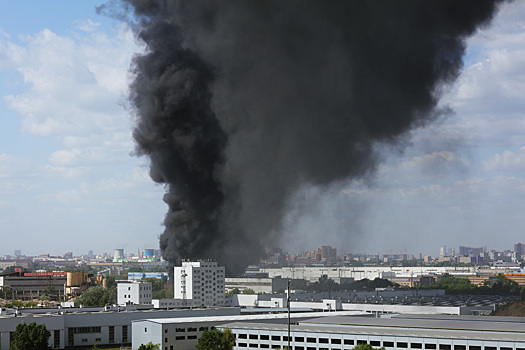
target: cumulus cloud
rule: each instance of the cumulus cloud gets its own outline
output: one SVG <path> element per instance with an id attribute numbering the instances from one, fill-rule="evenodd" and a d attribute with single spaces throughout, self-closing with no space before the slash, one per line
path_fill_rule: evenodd
<path id="1" fill-rule="evenodd" d="M 127 70 L 132 53 L 138 49 L 129 28 L 122 26 L 114 38 L 98 30 L 74 37 L 59 36 L 46 28 L 37 34 L 23 37 L 24 48 L 9 42 L 2 42 L 8 57 L 5 67 L 16 67 L 28 89 L 18 95 L 9 95 L 4 97 L 11 109 L 23 116 L 23 125 L 26 132 L 40 136 L 83 135 L 104 132 L 122 128 L 122 120 L 127 117 L 125 112 L 117 103 L 127 91 Z"/>
<path id="2" fill-rule="evenodd" d="M 515 152 L 507 150 L 493 155 L 487 160 L 482 163 L 483 170 L 488 171 L 520 171 L 525 170 L 525 145 Z"/>

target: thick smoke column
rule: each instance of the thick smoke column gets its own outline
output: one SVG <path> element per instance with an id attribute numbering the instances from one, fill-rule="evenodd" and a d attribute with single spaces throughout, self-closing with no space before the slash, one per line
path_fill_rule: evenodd
<path id="1" fill-rule="evenodd" d="M 169 207 L 160 241 L 164 257 L 173 264 L 184 258 L 216 258 L 230 270 L 239 269 L 263 256 L 265 246 L 276 243 L 288 199 L 304 184 L 325 185 L 345 179 L 357 179 L 374 170 L 377 160 L 373 145 L 379 143 L 394 144 L 412 128 L 424 125 L 445 112 L 436 110 L 440 89 L 457 77 L 461 68 L 466 38 L 491 19 L 499 1 L 417 0 L 390 1 L 306 0 L 296 1 L 228 0 L 126 0 L 125 5 L 131 8 L 137 21 L 137 33 L 147 46 L 147 53 L 135 58 L 133 66 L 136 78 L 132 85 L 131 99 L 136 109 L 137 123 L 134 133 L 139 153 L 151 157 L 151 175 L 154 181 L 168 185 L 165 200 Z"/>

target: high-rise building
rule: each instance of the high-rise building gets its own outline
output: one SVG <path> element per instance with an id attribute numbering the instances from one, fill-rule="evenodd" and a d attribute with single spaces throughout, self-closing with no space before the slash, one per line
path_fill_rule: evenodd
<path id="1" fill-rule="evenodd" d="M 21 250 L 14 250 L 14 255 L 15 257 L 19 257 L 23 254 L 21 254 Z"/>
<path id="2" fill-rule="evenodd" d="M 476 256 L 480 256 L 482 253 L 487 252 L 487 248 L 485 247 L 486 246 L 477 248 L 462 246 L 459 247 L 460 252 L 460 256 L 472 256 L 472 257 Z"/>
<path id="3" fill-rule="evenodd" d="M 514 244 L 514 250 L 516 257 L 516 258 L 521 260 L 521 257 L 524 253 L 525 255 L 525 243 L 518 243 Z"/>
<path id="4" fill-rule="evenodd" d="M 440 252 L 439 256 L 447 256 L 447 252 L 446 245 L 444 245 L 440 247 Z"/>
<path id="5" fill-rule="evenodd" d="M 225 268 L 219 265 L 214 261 L 182 261 L 182 266 L 174 268 L 174 299 L 182 299 L 185 306 L 221 306 L 225 304 Z"/>

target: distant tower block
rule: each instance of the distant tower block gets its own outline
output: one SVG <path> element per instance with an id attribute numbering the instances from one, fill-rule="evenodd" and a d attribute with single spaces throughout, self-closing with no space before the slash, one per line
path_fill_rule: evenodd
<path id="1" fill-rule="evenodd" d="M 114 252 L 114 257 L 113 262 L 118 262 L 119 259 L 123 259 L 124 257 L 124 249 L 115 249 Z"/>

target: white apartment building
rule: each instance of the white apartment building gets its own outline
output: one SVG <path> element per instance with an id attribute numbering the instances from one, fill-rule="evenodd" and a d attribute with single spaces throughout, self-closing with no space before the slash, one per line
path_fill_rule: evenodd
<path id="1" fill-rule="evenodd" d="M 214 261 L 182 261 L 182 266 L 174 268 L 174 299 L 181 299 L 183 306 L 194 307 L 202 307 L 221 306 L 226 304 L 225 293 L 225 268 L 219 265 Z"/>
<path id="2" fill-rule="evenodd" d="M 150 282 L 142 282 L 135 281 L 131 282 L 125 282 L 117 284 L 117 304 L 120 305 L 143 304 L 152 304 L 152 286 Z"/>

